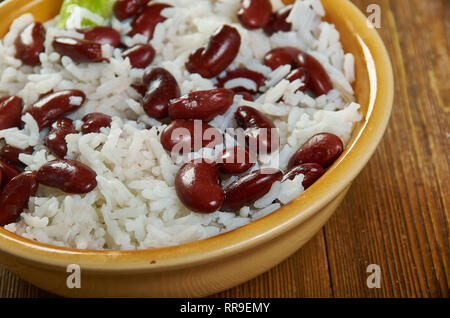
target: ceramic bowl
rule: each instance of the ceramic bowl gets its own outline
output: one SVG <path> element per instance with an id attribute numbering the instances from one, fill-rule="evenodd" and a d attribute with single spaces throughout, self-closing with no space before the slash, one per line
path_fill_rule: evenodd
<path id="1" fill-rule="evenodd" d="M 275 266 L 296 251 L 317 233 L 330 217 L 344 197 L 352 182 L 373 154 L 385 130 L 390 115 L 393 98 L 393 78 L 390 60 L 382 41 L 376 31 L 368 26 L 366 18 L 349 0 L 322 0 L 327 13 L 326 20 L 335 24 L 341 35 L 341 41 L 346 52 L 354 53 L 356 64 L 356 80 L 354 87 L 364 118 L 355 128 L 352 138 L 339 160 L 312 186 L 292 202 L 274 213 L 240 228 L 215 237 L 173 247 L 134 251 L 99 251 L 62 248 L 35 242 L 9 232 L 0 227 L 0 262 L 23 279 L 45 290 L 64 296 L 79 297 L 191 297 L 208 295 L 228 289 L 255 277 Z M 10 0 L 0 5 L 0 37 L 6 33 L 13 19 L 27 12 L 33 13 L 38 21 L 47 21 L 58 13 L 62 0 Z M 81 272 L 81 288 L 69 289 L 65 283 L 69 275 L 66 268 L 70 264 L 79 264 Z"/>

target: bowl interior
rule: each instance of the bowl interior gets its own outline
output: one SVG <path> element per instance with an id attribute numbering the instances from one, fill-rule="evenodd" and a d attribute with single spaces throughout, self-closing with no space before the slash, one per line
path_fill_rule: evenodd
<path id="1" fill-rule="evenodd" d="M 162 266 L 181 266 L 195 262 L 204 262 L 211 257 L 227 255 L 260 244 L 297 225 L 313 215 L 346 188 L 360 171 L 371 156 L 382 136 L 389 119 L 393 96 L 393 81 L 391 64 L 383 44 L 376 31 L 368 27 L 365 16 L 348 0 L 321 0 L 327 13 L 325 19 L 334 24 L 340 33 L 345 52 L 351 52 L 355 57 L 356 80 L 354 86 L 357 102 L 361 104 L 361 111 L 364 119 L 356 125 L 351 139 L 343 155 L 327 172 L 324 176 L 300 196 L 274 213 L 236 230 L 207 239 L 173 247 L 136 251 L 99 251 L 62 248 L 35 242 L 9 232 L 0 227 L 0 249 L 24 258 L 37 262 L 63 266 L 69 261 L 76 261 L 86 269 L 115 269 L 148 268 L 148 259 L 157 259 L 158 263 L 152 266 L 153 270 Z M 13 20 L 22 14 L 28 12 L 33 14 L 38 21 L 46 21 L 57 15 L 62 0 L 10 0 L 0 5 L 0 37 L 4 36 Z"/>

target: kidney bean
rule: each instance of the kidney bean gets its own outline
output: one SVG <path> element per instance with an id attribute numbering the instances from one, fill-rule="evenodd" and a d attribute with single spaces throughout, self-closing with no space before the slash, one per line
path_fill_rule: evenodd
<path id="1" fill-rule="evenodd" d="M 115 15 L 117 19 L 122 21 L 123 20 L 131 17 L 138 13 L 141 9 L 145 8 L 145 7 L 149 1 L 150 0 L 117 0 L 114 5 L 113 10 Z"/>
<path id="2" fill-rule="evenodd" d="M 164 149 L 171 152 L 176 145 L 182 149 L 179 149 L 180 154 L 184 149 L 188 152 L 195 151 L 205 147 L 213 148 L 217 145 L 222 143 L 222 136 L 220 131 L 206 123 L 200 121 L 174 120 L 170 124 L 161 134 L 161 143 Z M 195 139 L 198 139 L 197 144 L 195 143 Z M 199 127 L 196 130 L 195 127 Z"/>
<path id="3" fill-rule="evenodd" d="M 290 168 L 306 163 L 315 163 L 320 164 L 323 168 L 327 168 L 329 166 L 342 154 L 344 147 L 340 138 L 334 134 L 326 133 L 319 133 L 310 138 L 306 143 L 302 145 L 298 151 L 291 157 L 288 166 Z"/>
<path id="4" fill-rule="evenodd" d="M 269 22 L 271 18 L 272 12 L 272 6 L 270 0 L 242 0 L 241 7 L 238 12 L 237 16 L 239 20 L 244 27 L 248 29 L 256 29 L 265 27 Z"/>
<path id="5" fill-rule="evenodd" d="M 26 109 L 26 112 L 31 114 L 38 124 L 40 129 L 41 130 L 51 125 L 56 120 L 65 114 L 70 113 L 81 107 L 85 100 L 86 96 L 81 90 L 62 90 L 46 95 L 34 104 Z"/>
<path id="6" fill-rule="evenodd" d="M 304 175 L 304 180 L 303 178 L 302 184 L 305 190 L 309 187 L 318 179 L 322 176 L 325 172 L 324 168 L 320 165 L 316 163 L 308 163 L 295 166 L 285 173 L 282 181 L 289 180 L 293 180 L 297 175 L 302 174 Z"/>
<path id="7" fill-rule="evenodd" d="M 331 80 L 327 73 L 319 61 L 309 54 L 292 47 L 281 47 L 272 50 L 265 55 L 264 60 L 265 64 L 273 69 L 275 69 L 282 65 L 290 65 L 297 68 L 304 67 L 310 76 L 308 88 L 317 96 L 319 96 L 328 93 L 333 87 Z"/>
<path id="8" fill-rule="evenodd" d="M 274 33 L 282 31 L 283 32 L 287 32 L 291 30 L 292 26 L 292 24 L 286 21 L 286 20 L 290 13 L 293 7 L 293 5 L 289 5 L 281 8 L 277 12 L 273 13 L 269 22 L 264 29 L 264 30 L 268 35 L 272 35 Z"/>
<path id="9" fill-rule="evenodd" d="M 225 188 L 225 199 L 221 209 L 221 211 L 229 212 L 233 212 L 238 210 L 244 206 L 249 206 L 262 197 L 269 191 L 273 183 L 282 180 L 283 174 L 279 169 L 267 168 L 251 172 L 238 179 Z"/>
<path id="10" fill-rule="evenodd" d="M 37 179 L 39 183 L 47 186 L 57 188 L 64 192 L 74 194 L 82 194 L 90 192 L 97 186 L 96 174 L 92 169 L 78 161 L 67 159 L 55 159 L 55 160 L 48 162 L 39 168 L 37 172 Z"/>
<path id="11" fill-rule="evenodd" d="M 14 96 L 10 96 L 12 97 L 7 96 L 2 98 L 0 102 L 0 130 L 16 127 L 20 126 L 20 120 L 22 113 L 23 105 L 23 101 L 20 97 Z"/>
<path id="12" fill-rule="evenodd" d="M 15 57 L 21 60 L 24 64 L 28 65 L 35 66 L 40 64 L 39 54 L 45 51 L 44 43 L 45 39 L 45 30 L 41 22 L 33 22 L 22 30 L 15 40 L 14 44 L 16 51 Z"/>
<path id="13" fill-rule="evenodd" d="M 136 34 L 141 34 L 147 37 L 148 40 L 150 41 L 153 37 L 154 30 L 157 24 L 165 21 L 167 19 L 161 15 L 161 11 L 164 9 L 172 6 L 168 4 L 160 3 L 152 3 L 144 8 L 131 23 L 132 30 L 129 35 L 133 36 Z"/>
<path id="14" fill-rule="evenodd" d="M 145 95 L 147 91 L 147 85 L 133 84 L 131 85 L 130 85 L 136 92 L 143 96 L 145 96 Z"/>
<path id="15" fill-rule="evenodd" d="M 233 103 L 234 93 L 232 90 L 221 88 L 216 89 L 192 92 L 177 99 L 171 102 L 169 108 L 169 115 L 171 119 L 199 119 L 207 122 L 210 121 L 217 116 L 225 113 Z"/>
<path id="16" fill-rule="evenodd" d="M 167 117 L 169 112 L 169 105 L 171 100 L 180 97 L 180 90 L 177 82 L 171 73 L 163 68 L 154 68 L 146 72 L 143 79 L 144 83 L 148 85 L 143 101 L 143 107 L 146 113 L 151 117 L 158 119 Z"/>
<path id="17" fill-rule="evenodd" d="M 52 43 L 54 50 L 62 56 L 67 56 L 71 58 L 74 62 L 82 63 L 83 62 L 90 62 L 94 63 L 106 61 L 102 56 L 101 44 L 96 42 L 80 39 L 69 37 L 56 37 Z"/>
<path id="18" fill-rule="evenodd" d="M 0 185 L 4 186 L 12 179 L 21 173 L 18 169 L 6 162 L 2 160 L 0 160 L 0 167 L 2 178 L 1 179 L 2 184 Z"/>
<path id="19" fill-rule="evenodd" d="M 107 115 L 103 113 L 97 113 L 99 112 L 95 113 L 91 113 L 86 115 L 82 118 L 83 124 L 81 127 L 81 132 L 84 134 L 92 133 L 96 133 L 100 132 L 100 128 L 105 127 L 110 127 L 112 120 L 111 116 Z"/>
<path id="20" fill-rule="evenodd" d="M 249 145 L 250 150 L 260 153 L 266 151 L 269 153 L 279 148 L 279 135 L 276 129 L 276 127 L 272 120 L 254 108 L 247 106 L 240 106 L 235 113 L 235 118 L 239 127 L 244 128 L 246 139 Z M 252 149 L 256 146 L 256 149 Z"/>
<path id="21" fill-rule="evenodd" d="M 0 158 L 12 164 L 20 167 L 24 165 L 19 159 L 19 155 L 22 154 L 26 154 L 31 155 L 34 151 L 32 147 L 29 147 L 25 149 L 18 148 L 10 145 L 5 145 L 0 151 Z"/>
<path id="22" fill-rule="evenodd" d="M 236 95 L 240 95 L 244 98 L 242 99 L 253 102 L 254 100 L 253 95 L 246 91 L 239 91 L 234 93 L 236 93 Z"/>
<path id="23" fill-rule="evenodd" d="M 218 75 L 230 65 L 238 54 L 241 42 L 241 38 L 239 33 L 235 28 L 228 25 L 224 25 L 217 31 L 212 36 L 208 44 L 205 48 L 201 48 L 191 54 L 186 64 L 187 70 L 192 73 L 197 73 L 206 78 L 211 78 Z"/>
<path id="24" fill-rule="evenodd" d="M 265 79 L 264 75 L 260 73 L 244 68 L 240 68 L 232 71 L 228 71 L 224 77 L 219 78 L 217 86 L 221 88 L 229 88 L 236 92 L 237 91 L 247 91 L 252 94 L 258 92 L 260 87 L 264 85 Z M 232 85 L 228 82 L 232 80 L 242 78 L 250 80 L 256 84 L 256 90 L 236 86 L 234 87 L 226 87 L 227 84 Z"/>
<path id="25" fill-rule="evenodd" d="M 276 48 L 270 51 L 265 55 L 264 60 L 265 65 L 269 66 L 273 70 L 277 69 L 280 66 L 284 65 L 288 65 L 295 66 L 297 56 L 303 52 L 298 49 L 293 47 L 279 47 L 281 48 Z"/>
<path id="26" fill-rule="evenodd" d="M 300 51 L 300 53 L 296 57 L 296 63 L 297 67 L 302 67 L 306 68 L 310 76 L 308 88 L 317 96 L 323 95 L 328 93 L 333 87 L 331 80 L 329 76 L 324 68 L 320 62 L 312 56 L 304 52 Z"/>
<path id="27" fill-rule="evenodd" d="M 292 82 L 298 79 L 300 79 L 304 84 L 305 85 L 301 87 L 297 90 L 302 91 L 306 91 L 309 85 L 310 81 L 310 77 L 308 72 L 305 68 L 301 67 L 297 68 L 290 72 L 286 78 L 289 82 Z"/>
<path id="28" fill-rule="evenodd" d="M 120 35 L 118 31 L 111 27 L 101 26 L 97 26 L 86 29 L 82 29 L 77 31 L 84 34 L 84 39 L 90 41 L 95 42 L 101 44 L 108 44 L 114 47 L 118 47 L 120 44 Z"/>
<path id="29" fill-rule="evenodd" d="M 256 155 L 252 154 L 244 147 L 234 147 L 225 149 L 217 155 L 216 160 L 218 167 L 220 172 L 228 174 L 239 174 L 243 173 L 253 167 L 256 161 Z"/>
<path id="30" fill-rule="evenodd" d="M 177 195 L 180 200 L 186 207 L 195 212 L 204 213 L 211 213 L 217 211 L 221 207 L 224 200 L 224 193 L 218 182 L 218 169 L 216 164 L 212 163 L 208 163 L 199 159 L 185 164 L 178 172 L 175 179 L 175 187 Z"/>
<path id="31" fill-rule="evenodd" d="M 5 186 L 0 195 L 0 226 L 2 226 L 15 222 L 20 214 L 28 205 L 30 197 L 34 196 L 37 191 L 38 185 L 35 172 L 28 171 L 20 174 L 14 178 Z"/>
<path id="32" fill-rule="evenodd" d="M 55 155 L 62 158 L 66 156 L 67 152 L 67 145 L 65 137 L 70 134 L 74 134 L 78 133 L 73 124 L 72 120 L 68 118 L 61 118 L 53 123 L 48 135 L 46 138 L 46 145 L 52 152 Z"/>
<path id="33" fill-rule="evenodd" d="M 131 66 L 134 68 L 144 68 L 151 64 L 155 56 L 155 52 L 152 46 L 145 44 L 137 44 L 122 53 L 123 58 L 129 58 Z"/>

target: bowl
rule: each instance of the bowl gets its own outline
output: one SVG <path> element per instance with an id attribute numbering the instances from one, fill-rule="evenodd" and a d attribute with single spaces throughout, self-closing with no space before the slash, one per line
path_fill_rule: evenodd
<path id="1" fill-rule="evenodd" d="M 351 139 L 342 155 L 315 184 L 297 198 L 274 213 L 235 230 L 203 240 L 172 247 L 132 251 L 103 251 L 70 249 L 39 243 L 11 233 L 0 227 L 0 262 L 23 279 L 40 288 L 59 295 L 73 297 L 196 297 L 208 295 L 225 290 L 251 279 L 270 269 L 295 252 L 317 233 L 327 221 L 344 198 L 352 182 L 373 154 L 387 126 L 393 102 L 393 77 L 391 63 L 383 43 L 375 29 L 369 27 L 365 16 L 348 0 L 321 0 L 327 13 L 325 20 L 335 24 L 341 35 L 341 41 L 346 51 L 355 55 L 356 80 L 354 87 L 364 118 L 355 128 Z M 0 5 L 0 37 L 6 33 L 12 20 L 29 11 L 40 21 L 46 21 L 58 14 L 62 0 L 10 0 Z M 71 263 L 80 266 L 81 288 L 68 288 L 66 281 L 71 278 Z"/>

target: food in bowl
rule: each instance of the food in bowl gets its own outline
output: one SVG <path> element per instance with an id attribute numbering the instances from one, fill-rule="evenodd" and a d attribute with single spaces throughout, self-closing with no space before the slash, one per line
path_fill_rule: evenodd
<path id="1" fill-rule="evenodd" d="M 244 225 L 275 211 L 292 200 L 314 183 L 341 154 L 354 126 L 361 118 L 351 84 L 355 79 L 353 55 L 344 53 L 335 26 L 321 20 L 325 13 L 319 0 L 300 0 L 287 7 L 276 1 L 227 1 L 170 0 L 164 1 L 117 1 L 112 8 L 113 15 L 110 19 L 84 8 L 74 12 L 89 12 L 89 23 L 63 12 L 53 20 L 40 24 L 27 14 L 14 21 L 9 32 L 0 43 L 0 136 L 4 145 L 1 151 L 2 192 L 0 196 L 0 223 L 8 230 L 28 238 L 55 245 L 89 249 L 140 249 L 176 245 L 216 235 Z"/>

